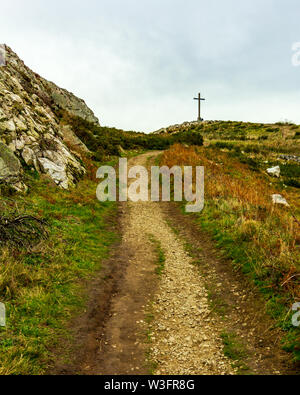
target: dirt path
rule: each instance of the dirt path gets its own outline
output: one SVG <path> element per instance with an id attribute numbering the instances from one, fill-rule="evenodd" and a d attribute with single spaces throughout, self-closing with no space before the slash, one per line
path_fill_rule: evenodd
<path id="1" fill-rule="evenodd" d="M 280 374 L 285 373 L 287 357 L 273 340 L 274 336 L 278 336 L 278 332 L 272 332 L 264 313 L 255 309 L 262 309 L 262 304 L 258 305 L 257 296 L 245 290 L 243 280 L 233 279 L 235 273 L 218 258 L 217 253 L 209 241 L 201 239 L 202 235 L 197 233 L 197 229 L 193 229 L 190 218 L 183 218 L 172 204 L 130 202 L 120 207 L 120 222 L 122 239 L 114 254 L 106 266 L 107 276 L 105 284 L 114 284 L 107 287 L 107 293 L 100 292 L 101 282 L 94 284 L 91 304 L 87 312 L 80 318 L 81 326 L 81 336 L 77 336 L 80 351 L 72 367 L 60 367 L 60 373 L 107 374 L 147 374 L 151 372 L 157 374 L 181 374 L 192 375 L 215 374 L 236 374 L 244 363 L 243 367 L 247 372 L 265 374 Z M 221 335 L 234 331 L 249 348 L 244 352 L 239 349 L 238 362 L 232 367 L 233 361 L 224 355 Z M 223 316 L 215 313 L 216 305 L 211 295 L 221 290 L 220 296 L 226 306 L 230 305 Z M 151 152 L 130 160 L 130 166 L 147 164 L 157 153 Z M 155 272 L 158 260 L 157 245 L 165 255 L 164 272 L 159 277 Z M 192 245 L 195 250 L 191 253 L 187 247 Z"/>

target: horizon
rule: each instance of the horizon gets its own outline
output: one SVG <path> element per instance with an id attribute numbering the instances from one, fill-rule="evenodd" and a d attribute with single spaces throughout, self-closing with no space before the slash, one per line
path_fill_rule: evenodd
<path id="1" fill-rule="evenodd" d="M 135 0 L 89 1 L 83 6 L 78 0 L 43 4 L 37 0 L 30 0 L 25 4 L 19 0 L 13 0 L 8 4 L 2 4 L 2 13 L 6 16 L 0 27 L 1 38 L 32 70 L 83 99 L 99 119 L 101 125 L 144 132 L 152 132 L 168 126 L 197 119 L 197 104 L 193 99 L 199 91 L 206 99 L 202 107 L 202 115 L 204 119 L 272 124 L 285 121 L 300 124 L 299 106 L 300 96 L 298 85 L 300 78 L 298 55 L 300 37 L 297 18 L 300 5 L 294 0 L 289 0 L 283 4 L 278 0 L 253 1 L 242 5 L 236 0 L 228 0 L 225 4 L 217 0 L 207 4 L 203 1 L 165 0 L 163 5 L 156 0 L 142 5 Z"/>

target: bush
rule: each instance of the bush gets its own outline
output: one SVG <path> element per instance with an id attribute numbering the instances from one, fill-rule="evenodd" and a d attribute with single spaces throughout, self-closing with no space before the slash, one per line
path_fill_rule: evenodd
<path id="1" fill-rule="evenodd" d="M 41 239 L 45 239 L 48 235 L 45 228 L 46 224 L 45 221 L 32 216 L 26 215 L 21 216 L 16 214 L 9 214 L 5 215 L 0 215 L 0 244 L 11 245 L 18 247 L 22 247 L 31 246 L 38 243 Z"/>
<path id="2" fill-rule="evenodd" d="M 114 128 L 97 126 L 82 119 L 73 116 L 65 111 L 60 110 L 58 115 L 62 123 L 67 123 L 71 125 L 76 136 L 79 137 L 93 154 L 93 158 L 98 161 L 103 161 L 106 156 L 119 156 L 119 146 L 126 150 L 133 150 L 137 149 L 141 150 L 163 150 L 167 149 L 172 145 L 176 143 L 185 143 L 191 145 L 203 146 L 203 138 L 199 131 L 202 128 L 191 129 L 183 132 L 171 134 L 163 134 L 159 135 L 138 133 L 132 131 L 126 132 L 122 130 Z"/>
<path id="3" fill-rule="evenodd" d="M 300 181 L 299 181 L 295 179 L 285 179 L 284 182 L 285 185 L 290 186 L 296 188 L 300 188 Z"/>
<path id="4" fill-rule="evenodd" d="M 300 139 L 300 131 L 299 131 L 295 133 L 294 138 L 295 139 Z"/>

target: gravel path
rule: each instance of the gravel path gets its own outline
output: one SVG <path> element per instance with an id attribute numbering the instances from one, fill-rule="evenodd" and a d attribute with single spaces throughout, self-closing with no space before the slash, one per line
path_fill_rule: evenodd
<path id="1" fill-rule="evenodd" d="M 280 348 L 280 336 L 272 321 L 265 315 L 265 304 L 246 280 L 231 268 L 231 262 L 223 261 L 210 238 L 194 226 L 190 218 L 180 214 L 172 203 L 130 202 L 120 204 L 118 227 L 122 237 L 104 266 L 99 277 L 94 279 L 89 290 L 89 307 L 74 323 L 76 344 L 71 363 L 60 362 L 54 369 L 59 374 L 116 375 L 143 375 L 152 372 L 157 375 L 232 375 L 245 371 L 260 374 L 284 374 L 290 371 L 290 360 Z M 232 368 L 232 362 L 224 354 L 220 333 L 235 334 L 247 352 L 240 367 Z M 148 166 L 159 153 L 151 152 L 129 160 L 129 167 L 139 165 Z M 160 275 L 156 274 L 158 261 L 157 246 L 163 251 L 165 257 L 164 270 Z M 219 306 L 224 313 L 217 314 Z"/>
<path id="2" fill-rule="evenodd" d="M 151 327 L 151 358 L 156 364 L 157 368 L 155 374 L 201 375 L 206 374 L 234 374 L 230 361 L 223 355 L 219 324 L 210 317 L 210 312 L 207 292 L 198 270 L 192 263 L 192 259 L 186 251 L 182 242 L 175 234 L 168 224 L 160 204 L 151 202 L 143 203 L 130 203 L 130 226 L 123 237 L 129 242 L 135 241 L 139 246 L 145 240 L 145 236 L 152 235 L 159 243 L 165 255 L 165 270 L 159 280 L 159 286 L 154 297 L 152 311 L 154 318 Z M 131 161 L 130 165 L 144 165 L 149 157 L 148 153 Z"/>

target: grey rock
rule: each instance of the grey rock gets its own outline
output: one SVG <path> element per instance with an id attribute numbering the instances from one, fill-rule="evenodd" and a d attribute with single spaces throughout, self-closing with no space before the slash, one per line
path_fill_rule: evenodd
<path id="1" fill-rule="evenodd" d="M 4 144 L 0 142 L 0 183 L 5 183 L 9 184 L 16 189 L 22 191 L 26 189 L 24 185 L 21 180 L 22 168 L 19 160 L 9 148 Z"/>
<path id="2" fill-rule="evenodd" d="M 9 47 L 5 46 L 6 54 L 6 65 L 0 68 L 0 139 L 5 147 L 6 163 L 9 154 L 10 158 L 9 176 L 6 175 L 8 167 L 1 161 L 2 181 L 22 190 L 24 185 L 21 180 L 22 176 L 22 167 L 19 159 L 23 159 L 28 166 L 34 166 L 38 172 L 48 174 L 60 188 L 68 188 L 74 186 L 79 179 L 84 176 L 85 170 L 81 164 L 79 151 L 89 153 L 88 149 L 74 133 L 71 125 L 60 125 L 57 109 L 59 107 L 74 116 L 79 117 L 93 124 L 99 125 L 99 121 L 91 110 L 86 106 L 85 102 L 69 92 L 44 79 L 30 70 Z"/>
<path id="3" fill-rule="evenodd" d="M 295 155 L 280 155 L 279 158 L 280 159 L 288 161 L 294 161 L 300 163 L 300 157 Z"/>

